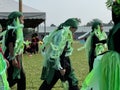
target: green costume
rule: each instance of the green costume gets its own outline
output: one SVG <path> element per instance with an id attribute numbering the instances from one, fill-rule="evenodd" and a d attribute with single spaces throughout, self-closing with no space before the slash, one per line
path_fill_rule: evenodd
<path id="1" fill-rule="evenodd" d="M 103 31 L 100 30 L 100 27 L 101 23 L 97 21 L 95 21 L 94 23 L 93 21 L 92 30 L 90 33 L 90 34 L 87 39 L 83 47 L 79 48 L 78 51 L 80 51 L 84 49 L 85 49 L 87 58 L 88 58 L 88 62 L 90 60 L 90 56 L 92 52 L 93 54 L 92 58 L 93 57 L 95 57 L 103 53 L 107 50 L 107 43 L 106 45 L 107 34 Z"/>
<path id="2" fill-rule="evenodd" d="M 47 81 L 48 84 L 51 84 L 52 79 L 53 80 L 56 70 L 58 73 L 60 69 L 65 69 L 69 67 L 70 70 L 68 75 L 67 76 L 67 77 L 75 79 L 73 80 L 72 81 L 72 86 L 77 86 L 78 82 L 76 78 L 75 77 L 73 70 L 71 66 L 71 63 L 67 61 L 68 65 L 68 67 L 66 67 L 67 66 L 64 60 L 62 59 L 66 59 L 65 58 L 70 56 L 72 53 L 73 49 L 71 45 L 72 45 L 73 40 L 73 36 L 71 30 L 70 32 L 70 27 L 75 28 L 77 29 L 78 25 L 78 21 L 74 18 L 70 18 L 72 19 L 69 19 L 60 25 L 57 30 L 55 30 L 48 35 L 44 37 L 42 46 L 41 47 L 42 52 L 44 59 L 43 68 L 42 72 L 41 79 Z M 44 90 L 42 89 L 44 88 L 40 89 L 40 90 Z M 64 63 L 65 64 L 65 68 L 64 65 Z M 47 89 L 50 90 L 52 89 Z M 43 88 L 43 85 L 42 86 Z"/>
<path id="3" fill-rule="evenodd" d="M 12 40 L 16 39 L 14 43 L 15 43 L 14 46 L 15 44 L 14 49 L 14 54 L 15 55 L 11 56 L 10 55 L 6 57 L 6 58 L 10 60 L 14 60 L 16 57 L 16 55 L 19 55 L 23 53 L 24 46 L 23 33 L 22 28 L 23 30 L 23 24 L 20 24 L 20 22 L 18 18 L 18 17 L 22 15 L 23 14 L 15 12 L 11 13 L 8 17 L 10 22 L 12 19 L 12 24 L 8 25 L 8 27 L 6 28 L 8 28 L 5 35 L 5 40 L 3 44 L 4 46 L 3 45 L 3 49 L 6 55 L 7 51 L 7 43 L 8 45 L 7 41 L 8 43 L 10 38 L 8 40 L 8 38 L 10 34 L 10 32 L 14 34 L 16 36 L 10 39 L 14 39 Z M 15 67 L 14 66 L 14 70 L 13 79 L 18 78 L 20 78 L 20 69 L 19 69 Z M 21 68 L 21 62 L 22 64 L 21 60 L 17 61 L 19 62 Z M 10 23 L 9 21 L 8 23 Z"/>
<path id="4" fill-rule="evenodd" d="M 60 58 L 59 58 L 63 51 L 67 41 L 69 41 L 68 45 L 69 49 L 69 50 L 66 54 L 67 56 L 71 55 L 71 54 L 73 50 L 73 48 L 71 46 L 73 40 L 72 38 L 72 34 L 70 30 L 69 31 L 69 27 L 65 27 L 61 30 L 56 30 L 49 34 L 49 36 L 46 36 L 43 40 L 43 45 L 41 46 L 45 45 L 44 47 L 44 49 L 45 47 L 44 52 L 42 52 L 45 59 L 44 62 L 44 66 L 42 67 L 46 67 L 48 69 L 46 73 L 43 75 L 45 75 L 44 78 L 48 78 L 48 82 L 50 82 L 52 78 L 51 78 L 54 73 L 54 70 L 58 70 L 62 69 L 60 62 Z M 50 58 L 56 59 L 54 60 L 50 60 Z M 53 68 L 53 72 L 51 72 L 52 70 Z M 52 41 L 54 42 L 51 42 Z M 52 69 L 49 69 L 50 68 Z M 49 70 L 51 71 L 48 71 Z M 51 77 L 48 77 L 49 76 Z"/>
<path id="5" fill-rule="evenodd" d="M 98 25 L 96 26 L 97 28 L 98 29 L 94 28 L 94 29 L 93 33 L 92 31 L 89 37 L 88 38 L 87 42 L 86 42 L 88 46 L 86 46 L 87 48 L 87 50 L 90 50 L 88 48 L 92 48 L 90 47 L 91 45 L 94 41 L 92 39 L 94 34 L 98 39 L 99 40 L 96 44 L 95 49 L 95 54 L 96 56 L 104 52 L 105 52 L 105 48 L 108 47 L 104 44 L 106 43 L 102 43 L 102 40 L 106 40 L 107 38 L 107 36 L 105 32 L 100 30 L 100 26 Z M 90 41 L 88 41 L 89 39 Z M 87 43 L 89 42 L 89 44 Z M 91 51 L 89 51 L 87 51 L 89 52 Z M 88 54 L 88 56 L 89 56 L 89 55 Z"/>
<path id="6" fill-rule="evenodd" d="M 9 90 L 10 89 L 9 86 L 7 79 L 6 72 L 7 66 L 6 61 L 3 54 L 2 48 L 0 48 L 0 90 Z M 0 33 L 0 36 L 3 36 L 4 33 Z M 0 28 L 2 32 L 2 27 L 0 23 Z M 1 42 L 2 42 L 2 41 L 1 40 Z"/>
<path id="7" fill-rule="evenodd" d="M 24 25 L 22 23 L 22 19 L 23 21 L 22 16 L 23 16 L 22 13 L 16 11 L 9 14 L 11 15 L 8 16 L 8 20 L 7 31 L 6 29 L 5 34 L 3 38 L 4 40 L 3 39 L 4 43 L 3 41 L 3 47 L 2 47 L 5 54 L 5 58 L 9 61 L 10 65 L 10 66 L 7 71 L 8 75 L 8 81 L 11 88 L 14 84 L 18 83 L 17 84 L 17 89 L 20 90 L 25 90 L 26 88 L 26 81 L 25 76 L 22 65 L 22 55 L 24 47 L 23 29 Z M 17 66 L 14 66 L 16 65 L 12 63 L 16 60 L 17 64 Z"/>
<path id="8" fill-rule="evenodd" d="M 112 51 L 108 52 L 105 54 L 97 57 L 94 63 L 94 67 L 92 71 L 88 74 L 83 83 L 82 86 L 81 90 L 91 90 L 89 89 L 93 88 L 93 90 L 120 90 L 120 84 L 119 86 L 120 80 L 120 64 L 119 66 L 120 61 L 120 57 L 119 53 L 116 53 L 115 51 Z"/>
<path id="9" fill-rule="evenodd" d="M 93 25 L 92 26 L 92 30 L 89 36 L 86 41 L 85 45 L 84 45 L 86 52 L 89 64 L 89 71 L 91 71 L 93 67 L 94 59 L 95 57 L 101 54 L 106 51 L 107 45 L 106 47 L 106 42 L 107 36 L 105 32 L 101 30 L 100 26 L 101 26 L 102 23 L 97 21 L 94 21 Z"/>
<path id="10" fill-rule="evenodd" d="M 7 66 L 5 60 L 1 51 L 0 52 L 0 90 L 9 90 L 9 85 L 7 79 L 6 72 Z"/>

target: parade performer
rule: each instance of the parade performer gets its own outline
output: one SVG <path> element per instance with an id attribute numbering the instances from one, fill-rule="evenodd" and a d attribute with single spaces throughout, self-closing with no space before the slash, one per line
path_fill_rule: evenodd
<path id="1" fill-rule="evenodd" d="M 78 85 L 78 81 L 76 77 L 72 68 L 69 56 L 72 54 L 73 49 L 71 45 L 72 45 L 73 39 L 73 33 L 77 30 L 79 21 L 75 18 L 70 18 L 63 23 L 55 30 L 48 35 L 44 37 L 42 46 L 41 47 L 42 53 L 44 57 L 45 61 L 44 59 L 43 69 L 42 72 L 41 79 L 44 80 L 42 84 L 39 89 L 40 90 L 51 90 L 55 84 L 58 80 L 59 79 L 61 79 L 62 82 L 66 82 L 66 80 L 69 85 L 68 84 L 68 88 L 63 88 L 66 90 L 79 90 Z M 63 86 L 67 87 L 64 83 Z"/>
<path id="2" fill-rule="evenodd" d="M 6 73 L 8 61 L 5 59 L 2 51 L 2 48 L 0 48 L 0 90 L 10 90 L 9 85 L 7 80 L 7 76 Z"/>
<path id="3" fill-rule="evenodd" d="M 9 68 L 9 63 L 4 57 L 4 56 L 1 46 L 0 49 L 0 90 L 10 90 L 9 85 L 7 79 L 7 77 L 6 72 L 8 66 Z M 2 26 L 0 24 L 0 28 L 2 32 Z M 1 34 L 3 34 L 1 31 L 0 36 L 4 36 Z"/>
<path id="4" fill-rule="evenodd" d="M 15 12 L 10 13 L 8 17 L 8 22 L 7 29 L 5 35 L 3 46 L 3 50 L 5 54 L 5 58 L 9 61 L 10 65 L 10 66 L 7 71 L 8 77 L 9 86 L 11 87 L 17 83 L 17 90 L 25 90 L 26 88 L 26 79 L 25 74 L 23 70 L 22 61 L 22 55 L 24 48 L 24 44 L 23 31 L 22 31 L 24 26 L 23 23 L 24 25 L 24 20 L 23 20 L 24 18 L 22 13 L 20 12 L 15 11 Z"/>
<path id="5" fill-rule="evenodd" d="M 107 36 L 105 32 L 103 31 L 103 27 L 101 22 L 99 21 L 94 21 L 92 26 L 92 30 L 88 38 L 87 39 L 85 45 L 86 43 L 86 47 L 85 47 L 88 59 L 89 65 L 89 70 L 90 72 L 93 68 L 94 58 L 99 55 L 105 52 L 106 50 L 106 42 Z"/>
<path id="6" fill-rule="evenodd" d="M 105 53 L 104 54 L 97 57 L 96 58 L 96 59 L 94 63 L 94 67 L 92 71 L 88 74 L 84 82 L 83 81 L 82 89 L 80 90 L 88 90 L 92 88 L 94 89 L 92 90 L 120 90 L 120 84 L 119 86 L 120 80 L 120 74 L 119 76 L 120 72 L 120 41 L 116 40 L 119 38 L 120 32 L 120 20 L 119 18 L 119 23 L 117 19 L 116 21 L 114 17 L 111 18 L 115 20 L 113 20 L 115 24 L 111 30 L 110 29 L 110 33 L 109 33 L 107 42 L 109 51 Z M 119 8 L 120 2 L 119 4 L 120 0 L 116 0 L 112 5 L 111 4 L 112 8 L 112 12 L 114 12 L 115 17 L 120 18 L 120 13 L 119 14 L 118 12 L 119 11 L 120 12 L 120 7 Z M 116 4 L 115 4 L 113 4 L 117 2 L 117 7 Z M 116 10 L 119 10 L 117 12 L 116 11 Z M 114 5 L 115 5 L 115 8 L 114 6 Z"/>

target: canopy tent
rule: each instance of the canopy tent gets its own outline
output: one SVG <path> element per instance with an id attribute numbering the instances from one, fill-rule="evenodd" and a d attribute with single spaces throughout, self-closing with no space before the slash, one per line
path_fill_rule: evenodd
<path id="1" fill-rule="evenodd" d="M 38 10 L 31 7 L 27 6 L 23 4 L 23 14 L 25 18 L 24 21 L 25 28 L 35 28 L 36 27 L 43 22 L 45 23 L 46 17 L 46 13 L 45 12 L 41 12 Z M 14 0 L 0 0 L 0 24 L 4 27 L 6 27 L 7 22 L 8 18 L 7 16 L 12 12 L 14 11 L 18 11 L 19 10 L 19 6 L 18 2 L 17 2 Z"/>
<path id="2" fill-rule="evenodd" d="M 43 12 L 25 12 L 23 13 L 24 17 L 24 24 L 25 28 L 35 28 L 36 27 L 43 22 L 45 22 L 45 13 Z M 6 27 L 7 22 L 8 18 L 7 16 L 8 16 L 10 12 L 0 12 L 0 24 L 4 27 Z"/>

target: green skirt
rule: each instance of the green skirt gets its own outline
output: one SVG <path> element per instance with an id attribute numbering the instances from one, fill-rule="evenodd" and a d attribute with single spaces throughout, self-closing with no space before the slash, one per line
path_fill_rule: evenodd
<path id="1" fill-rule="evenodd" d="M 94 89 L 92 90 L 120 90 L 120 54 L 114 51 L 110 51 L 104 54 L 99 56 L 95 59 L 94 66 L 93 70 L 88 74 L 83 83 L 82 86 L 81 90 L 88 90 L 92 88 Z"/>
<path id="2" fill-rule="evenodd" d="M 0 74 L 0 90 L 10 90 L 9 85 L 7 79 L 6 72 L 3 72 L 1 76 Z"/>

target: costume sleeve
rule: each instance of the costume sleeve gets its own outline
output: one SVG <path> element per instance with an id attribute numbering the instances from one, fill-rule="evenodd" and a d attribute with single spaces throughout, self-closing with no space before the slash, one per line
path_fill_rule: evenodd
<path id="1" fill-rule="evenodd" d="M 52 50 L 50 54 L 50 58 L 54 59 L 55 64 L 54 68 L 60 70 L 58 69 L 62 69 L 60 62 L 60 56 L 62 53 L 66 44 L 66 39 L 63 33 L 65 32 L 63 30 L 59 30 L 59 32 L 58 30 L 55 36 L 53 36 L 53 40 L 50 44 L 52 48 Z"/>

